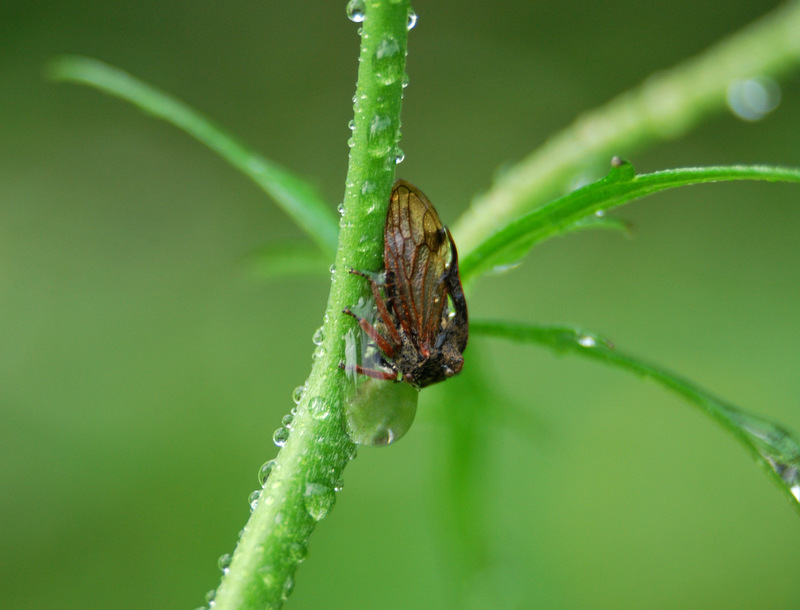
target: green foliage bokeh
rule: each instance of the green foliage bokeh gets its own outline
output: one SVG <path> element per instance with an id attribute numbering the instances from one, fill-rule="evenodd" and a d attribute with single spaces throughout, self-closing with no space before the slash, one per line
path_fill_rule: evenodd
<path id="1" fill-rule="evenodd" d="M 306 375 L 327 292 L 325 279 L 301 278 L 260 283 L 247 275 L 241 259 L 267 242 L 304 237 L 253 185 L 186 136 L 90 89 L 51 84 L 42 77 L 43 65 L 54 55 L 71 52 L 100 58 L 176 94 L 274 160 L 313 180 L 333 207 L 342 197 L 358 40 L 341 2 L 249 3 L 12 3 L 0 26 L 0 338 L 0 540 L 4 604 L 14 608 L 195 607 L 219 581 L 216 557 L 233 550 L 260 464 L 276 454 L 270 438 Z M 502 410 L 501 401 L 525 412 L 524 425 L 506 415 L 488 421 L 483 438 L 485 497 L 487 564 L 468 588 L 476 607 L 791 607 L 797 597 L 799 533 L 795 515 L 737 445 L 706 420 L 661 390 L 601 367 L 524 348 L 475 339 L 469 348 L 503 395 L 486 409 Z M 472 315 L 580 324 L 753 410 L 800 430 L 797 364 L 800 218 L 796 186 L 729 183 L 667 193 L 621 211 L 634 226 L 632 241 L 614 233 L 579 233 L 542 245 L 522 268 L 478 283 L 470 301 Z M 419 23 L 411 33 L 399 175 L 420 186 L 450 223 L 503 165 L 524 155 L 577 115 L 708 45 L 772 8 L 768 2 L 572 3 L 549 5 L 509 1 L 417 3 Z M 447 607 L 455 571 L 448 551 L 439 450 L 446 416 L 437 387 L 423 394 L 415 427 L 394 447 L 362 451 L 348 469 L 336 508 L 317 530 L 290 604 L 296 608 Z M 764 162 L 797 166 L 798 77 L 784 82 L 782 106 L 758 124 L 721 115 L 686 138 L 632 158 L 640 171 L 691 165 Z"/>

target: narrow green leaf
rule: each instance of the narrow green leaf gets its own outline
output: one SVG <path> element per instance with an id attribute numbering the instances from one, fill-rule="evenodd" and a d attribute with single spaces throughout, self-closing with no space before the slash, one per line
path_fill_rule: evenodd
<path id="1" fill-rule="evenodd" d="M 470 332 L 526 343 L 534 343 L 546 346 L 558 352 L 568 352 L 591 358 L 653 380 L 682 397 L 718 422 L 724 428 L 736 437 L 751 453 L 756 461 L 764 467 L 800 513 L 800 444 L 782 427 L 759 417 L 749 414 L 722 400 L 696 385 L 670 372 L 616 350 L 611 342 L 598 335 L 568 326 L 551 326 L 495 321 L 473 321 L 470 325 Z"/>
<path id="2" fill-rule="evenodd" d="M 776 182 L 800 182 L 800 170 L 792 168 L 761 166 L 734 166 L 674 169 L 636 176 L 631 164 L 615 159 L 612 169 L 606 177 L 555 200 L 511 222 L 480 243 L 475 249 L 464 254 L 460 261 L 460 273 L 466 281 L 477 274 L 496 268 L 503 269 L 514 265 L 539 241 L 574 230 L 576 224 L 599 212 L 603 212 L 653 193 L 682 186 L 713 182 L 745 180 Z"/>
<path id="3" fill-rule="evenodd" d="M 309 276 L 327 277 L 331 259 L 317 249 L 309 247 L 308 243 L 280 243 L 267 245 L 246 257 L 245 263 L 248 270 L 255 276 L 262 278 Z"/>
<path id="4" fill-rule="evenodd" d="M 338 239 L 338 223 L 335 213 L 319 196 L 311 185 L 250 149 L 225 132 L 200 113 L 174 97 L 140 81 L 128 73 L 94 59 L 76 56 L 66 56 L 54 60 L 49 66 L 49 75 L 55 80 L 85 84 L 132 103 L 147 113 L 164 120 L 181 129 L 216 152 L 252 180 L 274 200 L 317 244 L 323 252 L 333 259 Z"/>

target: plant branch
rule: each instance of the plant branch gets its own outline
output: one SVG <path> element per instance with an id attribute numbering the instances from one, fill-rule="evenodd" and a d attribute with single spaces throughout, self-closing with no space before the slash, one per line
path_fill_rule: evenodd
<path id="1" fill-rule="evenodd" d="M 701 122 L 706 116 L 725 107 L 728 86 L 735 79 L 766 75 L 782 75 L 796 68 L 800 57 L 800 3 L 795 1 L 787 4 L 698 55 L 661 74 L 649 78 L 639 86 L 613 99 L 604 106 L 584 115 L 502 175 L 489 191 L 476 198 L 470 208 L 453 228 L 461 254 L 467 255 L 491 234 L 514 218 L 553 197 L 565 193 L 570 182 L 587 167 L 599 161 L 606 163 L 614 155 L 630 155 L 634 150 L 655 142 L 679 137 Z"/>
<path id="2" fill-rule="evenodd" d="M 335 267 L 320 345 L 287 439 L 279 453 L 215 597 L 216 610 L 279 608 L 293 588 L 295 570 L 306 554 L 308 540 L 317 522 L 331 510 L 345 465 L 355 455 L 355 446 L 346 433 L 342 411 L 348 382 L 338 366 L 344 358 L 344 334 L 355 325 L 350 317 L 342 315 L 342 309 L 366 295 L 364 282 L 348 273 L 349 267 L 370 270 L 382 267 L 382 233 L 398 148 L 401 101 L 407 39 L 408 1 L 367 1 L 362 29 L 353 136 Z"/>
<path id="3" fill-rule="evenodd" d="M 179 99 L 119 69 L 94 59 L 80 56 L 63 56 L 52 61 L 48 67 L 48 74 L 53 80 L 77 83 L 89 86 L 134 104 L 147 114 L 163 120 L 182 130 L 217 153 L 254 182 L 274 200 L 317 244 L 323 253 L 332 256 L 336 248 L 337 232 L 335 215 L 310 184 L 277 164 L 265 158 L 216 125 L 208 118 Z"/>

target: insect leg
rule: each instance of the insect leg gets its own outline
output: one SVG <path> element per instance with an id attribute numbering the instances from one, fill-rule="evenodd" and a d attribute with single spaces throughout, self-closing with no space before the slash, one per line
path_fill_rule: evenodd
<path id="1" fill-rule="evenodd" d="M 344 313 L 353 317 L 357 320 L 359 325 L 366 334 L 375 342 L 382 352 L 391 358 L 395 356 L 396 348 L 388 342 L 368 320 L 355 314 L 349 307 L 343 310 Z"/>
<path id="2" fill-rule="evenodd" d="M 402 344 L 401 338 L 397 330 L 396 325 L 387 308 L 386 301 L 380 293 L 379 286 L 373 278 L 362 272 L 351 268 L 349 272 L 352 274 L 361 276 L 369 281 L 371 290 L 372 291 L 376 306 L 385 326 L 396 346 Z M 391 357 L 395 354 L 393 349 L 391 353 L 381 348 L 384 352 Z"/>
<path id="3" fill-rule="evenodd" d="M 385 371 L 374 369 L 365 368 L 360 365 L 347 365 L 344 363 L 340 363 L 339 368 L 349 372 L 354 372 L 377 379 L 391 381 L 389 380 L 397 381 L 397 373 L 393 371 Z"/>

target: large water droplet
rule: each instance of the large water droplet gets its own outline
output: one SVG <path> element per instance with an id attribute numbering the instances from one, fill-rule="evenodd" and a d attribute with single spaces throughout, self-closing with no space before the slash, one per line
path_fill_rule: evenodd
<path id="1" fill-rule="evenodd" d="M 321 483 L 307 483 L 304 494 L 304 504 L 309 515 L 316 521 L 320 521 L 328 515 L 335 502 L 335 491 L 330 487 Z"/>
<path id="2" fill-rule="evenodd" d="M 346 404 L 347 431 L 354 443 L 374 446 L 390 445 L 400 439 L 412 425 L 417 410 L 418 391 L 408 384 L 382 381 L 369 378 L 359 384 L 352 397 Z"/>
<path id="3" fill-rule="evenodd" d="M 389 85 L 395 82 L 402 77 L 403 71 L 403 63 L 401 55 L 401 48 L 398 40 L 389 34 L 381 40 L 376 47 L 374 58 L 374 65 L 375 75 L 382 84 Z"/>
<path id="4" fill-rule="evenodd" d="M 273 440 L 274 444 L 278 447 L 283 447 L 288 439 L 291 432 L 285 426 L 281 426 L 274 432 L 273 436 Z"/>
<path id="5" fill-rule="evenodd" d="M 349 0 L 346 7 L 346 12 L 349 19 L 354 22 L 359 23 L 364 21 L 365 15 L 365 0 Z"/>
<path id="6" fill-rule="evenodd" d="M 275 464 L 275 459 L 267 461 L 263 464 L 259 470 L 258 477 L 259 482 L 262 487 L 266 484 L 267 480 L 273 469 Z"/>
<path id="7" fill-rule="evenodd" d="M 759 121 L 767 114 L 775 109 L 779 105 L 781 97 L 781 89 L 777 82 L 768 77 L 756 77 L 747 79 L 738 79 L 731 82 L 727 91 L 727 102 L 730 109 L 737 117 L 747 121 Z"/>

